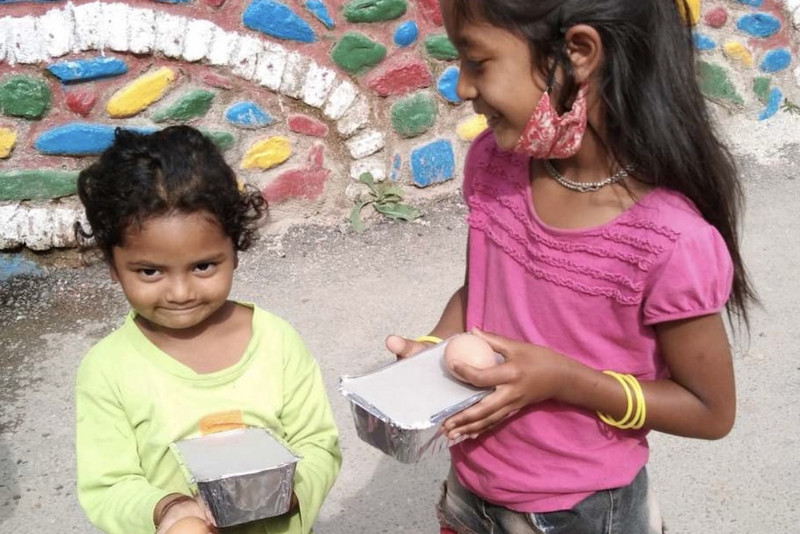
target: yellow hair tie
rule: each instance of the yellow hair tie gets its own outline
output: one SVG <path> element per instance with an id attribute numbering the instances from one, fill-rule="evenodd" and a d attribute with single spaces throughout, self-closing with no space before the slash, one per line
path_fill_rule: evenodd
<path id="1" fill-rule="evenodd" d="M 414 341 L 418 342 L 438 344 L 442 342 L 443 341 L 442 339 L 435 336 L 429 335 L 424 335 L 426 336 L 421 336 L 414 339 Z"/>

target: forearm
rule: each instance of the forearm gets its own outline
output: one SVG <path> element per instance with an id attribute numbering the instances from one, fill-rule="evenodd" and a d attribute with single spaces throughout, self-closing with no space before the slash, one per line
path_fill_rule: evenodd
<path id="1" fill-rule="evenodd" d="M 430 334 L 440 338 L 445 339 L 466 330 L 466 319 L 468 287 L 466 284 L 461 287 L 452 295 L 444 309 L 438 322 Z"/>
<path id="2" fill-rule="evenodd" d="M 81 504 L 92 523 L 105 532 L 112 534 L 124 534 L 153 533 L 155 524 L 154 512 L 157 506 L 170 492 L 153 487 L 146 480 L 136 477 L 131 480 L 119 482 L 109 487 L 95 486 L 91 487 L 79 486 L 79 497 Z"/>
<path id="3" fill-rule="evenodd" d="M 718 439 L 725 436 L 731 429 L 735 415 L 735 398 L 728 395 L 716 395 L 700 396 L 671 379 L 640 381 L 646 408 L 645 428 L 681 436 L 706 439 Z M 600 371 L 591 369 L 577 362 L 569 360 L 565 383 L 556 399 L 571 405 L 606 414 L 616 420 L 623 419 L 628 409 L 628 401 L 625 390 L 617 379 Z"/>

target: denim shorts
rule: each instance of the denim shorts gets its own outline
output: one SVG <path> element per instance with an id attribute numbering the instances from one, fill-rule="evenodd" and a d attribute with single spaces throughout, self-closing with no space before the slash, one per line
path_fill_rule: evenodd
<path id="1" fill-rule="evenodd" d="M 460 534 L 662 534 L 663 530 L 657 499 L 649 489 L 646 468 L 642 469 L 628 486 L 595 492 L 571 509 L 544 513 L 530 513 L 518 512 L 487 502 L 463 487 L 452 469 L 443 485 L 442 495 L 436 510 L 440 524 Z"/>

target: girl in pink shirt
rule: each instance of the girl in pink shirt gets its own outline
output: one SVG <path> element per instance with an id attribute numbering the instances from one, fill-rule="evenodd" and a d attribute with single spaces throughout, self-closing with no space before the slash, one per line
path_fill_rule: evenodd
<path id="1" fill-rule="evenodd" d="M 755 297 L 740 258 L 737 231 L 741 193 L 734 162 L 716 136 L 694 75 L 692 34 L 675 2 L 656 0 L 492 0 L 440 0 L 448 35 L 459 51 L 462 68 L 457 93 L 489 120 L 490 129 L 472 144 L 465 166 L 464 195 L 470 211 L 466 283 L 453 295 L 428 340 L 472 330 L 506 358 L 504 364 L 483 371 L 463 364 L 454 370 L 476 386 L 496 388 L 486 399 L 444 422 L 450 439 L 468 438 L 451 448 L 452 466 L 438 509 L 442 532 L 582 534 L 612 532 L 632 534 L 661 532 L 661 520 L 647 485 L 648 431 L 655 430 L 693 438 L 718 439 L 729 433 L 735 419 L 735 390 L 729 344 L 721 311 L 747 322 L 746 305 Z M 422 350 L 425 343 L 390 335 L 386 346 L 401 358 Z"/>

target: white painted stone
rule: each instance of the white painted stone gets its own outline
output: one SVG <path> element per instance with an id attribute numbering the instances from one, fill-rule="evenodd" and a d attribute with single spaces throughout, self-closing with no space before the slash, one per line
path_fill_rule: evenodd
<path id="1" fill-rule="evenodd" d="M 353 159 L 362 159 L 379 151 L 385 146 L 385 137 L 382 132 L 375 130 L 367 130 L 359 134 L 345 143 Z"/>
<path id="2" fill-rule="evenodd" d="M 73 7 L 73 13 L 75 24 L 75 30 L 73 48 L 74 51 L 100 50 L 104 48 L 105 44 L 105 38 L 109 29 L 103 25 L 103 17 L 102 4 L 99 2 L 94 2 Z"/>
<path id="3" fill-rule="evenodd" d="M 279 92 L 296 99 L 301 99 L 303 88 L 303 84 L 310 60 L 298 52 L 295 51 L 288 54 L 286 64 Z"/>
<path id="4" fill-rule="evenodd" d="M 51 247 L 58 248 L 73 247 L 77 245 L 74 228 L 76 222 L 81 221 L 84 228 L 89 227 L 83 220 L 83 210 L 76 206 L 74 202 L 58 202 L 51 206 L 52 216 L 52 225 L 50 234 Z"/>
<path id="5" fill-rule="evenodd" d="M 336 79 L 336 73 L 331 69 L 325 68 L 312 61 L 309 66 L 303 86 L 301 99 L 307 104 L 315 108 L 320 108 L 324 105 Z"/>
<path id="6" fill-rule="evenodd" d="M 53 219 L 53 210 L 46 204 L 44 205 L 38 205 L 26 206 L 26 217 L 21 220 L 20 229 L 20 239 L 26 246 L 32 250 L 39 251 L 47 250 L 52 248 Z"/>
<path id="7" fill-rule="evenodd" d="M 12 204 L 4 204 L 0 205 L 0 250 L 5 250 L 15 248 L 21 245 L 19 234 L 19 219 L 20 203 L 14 203 Z"/>
<path id="8" fill-rule="evenodd" d="M 188 62 L 194 62 L 202 60 L 208 53 L 215 32 L 219 27 L 210 21 L 201 19 L 187 21 L 184 48 L 182 54 L 184 60 Z"/>
<path id="9" fill-rule="evenodd" d="M 38 28 L 48 56 L 53 57 L 60 57 L 69 53 L 73 49 L 74 29 L 74 21 L 71 8 L 62 10 L 60 9 L 54 9 L 49 11 L 40 17 Z"/>
<path id="10" fill-rule="evenodd" d="M 254 76 L 254 80 L 261 85 L 266 87 L 273 91 L 278 91 L 280 87 L 283 75 L 287 62 L 288 52 L 283 46 L 269 42 L 265 42 L 262 52 L 260 52 Z"/>
<path id="11" fill-rule="evenodd" d="M 208 62 L 212 65 L 217 65 L 226 66 L 230 64 L 231 59 L 235 53 L 238 47 L 239 38 L 239 34 L 232 32 L 228 32 L 219 27 L 215 29 L 207 57 Z"/>
<path id="12" fill-rule="evenodd" d="M 38 36 L 38 18 L 30 16 L 19 17 L 12 19 L 8 44 L 8 48 L 16 63 L 25 64 L 34 64 L 45 61 L 49 58 L 42 39 Z"/>
<path id="13" fill-rule="evenodd" d="M 105 4 L 103 8 L 103 25 L 109 29 L 106 38 L 106 47 L 111 50 L 121 52 L 127 52 L 129 48 L 129 38 L 130 34 L 129 19 L 131 8 L 125 4 L 119 3 Z"/>
<path id="14" fill-rule="evenodd" d="M 260 40 L 250 36 L 242 35 L 239 40 L 239 45 L 237 49 L 231 57 L 230 65 L 234 74 L 249 81 L 253 79 L 255 72 L 259 56 L 263 48 Z"/>
<path id="15" fill-rule="evenodd" d="M 337 130 L 341 137 L 346 138 L 350 137 L 369 123 L 371 112 L 368 100 L 363 95 L 358 97 L 356 101 L 344 117 L 337 122 Z"/>
<path id="16" fill-rule="evenodd" d="M 332 120 L 339 120 L 345 113 L 353 103 L 358 95 L 355 85 L 348 81 L 343 81 L 332 91 L 322 113 L 328 118 Z"/>
<path id="17" fill-rule="evenodd" d="M 151 9 L 131 8 L 128 21 L 129 25 L 129 48 L 130 52 L 138 54 L 147 54 L 152 52 L 155 41 L 156 31 L 156 13 Z"/>
<path id="18" fill-rule="evenodd" d="M 0 17 L 0 62 L 7 61 L 11 64 L 16 63 L 12 53 L 9 57 L 9 49 L 8 45 L 11 23 L 11 17 Z"/>
<path id="19" fill-rule="evenodd" d="M 173 15 L 167 13 L 159 12 L 156 17 L 156 33 L 154 49 L 169 58 L 180 58 L 183 52 L 185 32 L 187 21 L 185 17 Z"/>
<path id="20" fill-rule="evenodd" d="M 372 174 L 374 181 L 381 182 L 385 180 L 387 176 L 386 167 L 386 161 L 381 156 L 373 156 L 353 162 L 351 165 L 350 170 L 350 175 L 353 180 L 358 181 L 362 173 L 368 172 Z"/>

